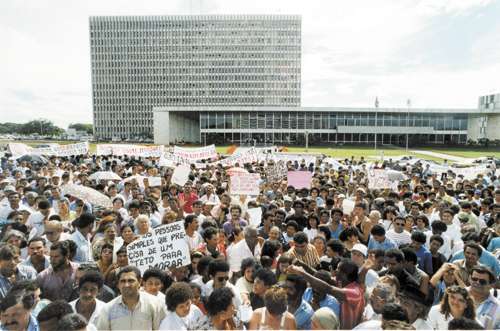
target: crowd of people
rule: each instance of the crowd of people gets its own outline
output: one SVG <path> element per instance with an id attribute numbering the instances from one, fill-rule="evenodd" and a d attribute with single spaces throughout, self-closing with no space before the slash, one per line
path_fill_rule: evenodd
<path id="1" fill-rule="evenodd" d="M 500 265 L 500 183 L 493 164 L 487 173 L 465 178 L 450 171 L 445 174 L 434 172 L 419 161 L 410 163 L 388 160 L 372 163 L 352 158 L 343 160 L 336 167 L 322 160 L 309 164 L 300 159 L 287 162 L 288 171 L 312 172 L 310 188 L 294 188 L 285 178 L 272 182 L 266 177 L 272 161 L 233 165 L 260 174 L 259 196 L 231 195 L 227 169 L 215 163 L 205 167 L 192 165 L 188 180 L 182 186 L 172 183 L 173 167 L 159 167 L 157 158 L 84 155 L 65 157 L 50 156 L 46 164 L 16 160 L 6 153 L 1 162 L 0 185 L 0 330 L 7 330 L 261 330 L 298 329 L 417 330 L 500 329 L 500 303 L 498 296 Z M 150 268 L 143 272 L 129 262 L 127 246 L 161 225 L 182 222 L 189 251 L 190 263 L 165 269 Z M 390 189 L 370 186 L 367 174 L 374 169 L 398 169 L 403 177 Z M 107 196 L 113 207 L 104 207 L 85 198 L 65 193 L 65 186 L 71 184 L 91 188 Z M 251 222 L 249 209 L 262 208 L 261 224 Z M 110 172 L 122 179 L 90 178 L 96 172 Z M 161 185 L 150 186 L 151 177 L 161 177 Z"/>

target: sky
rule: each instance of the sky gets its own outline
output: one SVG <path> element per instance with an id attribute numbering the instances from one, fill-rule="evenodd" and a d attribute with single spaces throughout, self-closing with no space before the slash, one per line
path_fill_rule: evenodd
<path id="1" fill-rule="evenodd" d="M 405 107 L 409 98 L 413 108 L 477 108 L 478 96 L 500 92 L 500 0 L 250 0 L 163 0 L 159 1 L 115 0 L 1 0 L 0 5 L 0 39 L 2 43 L 0 54 L 0 121 L 21 123 L 42 118 L 50 120 L 64 129 L 71 123 L 92 123 L 92 110 L 89 36 L 89 16 L 96 15 L 267 14 L 297 14 L 302 16 L 302 106 L 373 107 L 376 96 L 380 107 Z"/>

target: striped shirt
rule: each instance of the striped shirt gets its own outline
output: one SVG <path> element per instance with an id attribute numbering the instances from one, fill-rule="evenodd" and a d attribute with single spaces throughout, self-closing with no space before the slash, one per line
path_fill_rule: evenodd
<path id="1" fill-rule="evenodd" d="M 312 268 L 316 268 L 320 261 L 320 259 L 316 249 L 312 244 L 308 244 L 307 248 L 306 249 L 306 253 L 303 255 L 298 254 L 295 249 L 295 247 L 290 248 L 286 254 L 287 255 L 295 258 Z"/>

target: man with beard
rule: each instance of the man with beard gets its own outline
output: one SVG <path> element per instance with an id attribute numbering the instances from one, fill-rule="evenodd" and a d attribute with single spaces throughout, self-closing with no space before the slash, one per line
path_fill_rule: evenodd
<path id="1" fill-rule="evenodd" d="M 35 296 L 33 292 L 25 289 L 18 290 L 9 292 L 5 298 L 0 302 L 0 322 L 1 320 L 0 330 L 19 331 L 39 331 L 38 321 L 31 315 L 31 311 L 35 303 Z"/>
<path id="2" fill-rule="evenodd" d="M 106 303 L 97 299 L 96 298 L 103 285 L 104 281 L 99 272 L 88 272 L 83 275 L 79 281 L 79 299 L 70 302 L 74 312 L 82 315 L 88 320 L 90 324 L 95 324 L 98 315 Z"/>
<path id="3" fill-rule="evenodd" d="M 42 297 L 54 301 L 60 299 L 67 301 L 69 301 L 73 288 L 73 284 L 75 280 L 75 275 L 78 268 L 78 264 L 71 262 L 69 258 L 70 254 L 69 245 L 68 241 L 58 242 L 51 246 L 50 257 L 51 266 L 39 274 L 36 281 L 41 285 Z"/>
<path id="4" fill-rule="evenodd" d="M 358 266 L 352 261 L 344 258 L 339 264 L 335 273 L 337 283 L 339 287 L 331 285 L 307 273 L 303 268 L 292 265 L 287 270 L 288 273 L 302 275 L 309 284 L 319 292 L 324 292 L 333 296 L 341 303 L 341 315 L 340 317 L 341 325 L 340 329 L 352 329 L 360 323 L 365 304 L 364 296 L 364 292 L 358 281 Z M 296 325 L 299 325 L 298 320 Z"/>
<path id="5" fill-rule="evenodd" d="M 98 330 L 158 330 L 161 322 L 165 316 L 164 303 L 162 303 L 154 296 L 139 290 L 141 286 L 141 275 L 140 270 L 132 266 L 127 266 L 118 273 L 118 285 L 121 295 L 106 304 L 102 310 L 100 311 L 95 324 Z"/>
<path id="6" fill-rule="evenodd" d="M 19 248 L 15 246 L 9 244 L 5 244 L 0 247 L 0 301 L 4 298 L 14 283 L 20 280 L 32 280 L 36 278 L 36 270 L 28 266 L 19 265 Z"/>

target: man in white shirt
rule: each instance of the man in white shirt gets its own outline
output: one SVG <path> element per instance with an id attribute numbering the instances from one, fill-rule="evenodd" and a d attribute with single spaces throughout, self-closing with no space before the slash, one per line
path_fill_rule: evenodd
<path id="1" fill-rule="evenodd" d="M 38 202 L 38 211 L 30 215 L 28 219 L 26 224 L 31 230 L 30 234 L 30 238 L 42 236 L 44 232 L 44 227 L 49 218 L 53 213 L 50 203 L 46 199 Z"/>
<path id="2" fill-rule="evenodd" d="M 165 316 L 165 310 L 157 298 L 149 294 L 139 290 L 141 285 L 141 272 L 135 267 L 131 266 L 127 266 L 118 273 L 118 285 L 121 295 L 106 304 L 99 314 L 95 325 L 98 330 L 158 330 L 161 322 Z"/>
<path id="3" fill-rule="evenodd" d="M 216 259 L 211 261 L 208 268 L 208 272 L 211 280 L 206 283 L 202 288 L 202 297 L 208 297 L 216 289 L 224 287 L 227 287 L 231 289 L 234 295 L 233 303 L 237 311 L 242 304 L 239 292 L 234 285 L 229 282 L 229 264 L 222 260 Z"/>
<path id="4" fill-rule="evenodd" d="M 93 214 L 85 213 L 80 216 L 80 217 L 73 221 L 73 225 L 76 229 L 74 233 L 72 234 L 70 239 L 74 241 L 77 247 L 77 251 L 73 260 L 76 262 L 80 263 L 92 261 L 93 259 L 91 251 L 91 244 L 88 238 L 90 234 L 94 224 L 95 218 Z"/>
<path id="5" fill-rule="evenodd" d="M 405 221 L 404 218 L 398 216 L 394 219 L 393 223 L 393 227 L 387 231 L 386 236 L 388 238 L 394 242 L 395 242 L 398 247 L 405 244 L 411 244 L 411 235 L 408 231 L 404 230 Z"/>
<path id="6" fill-rule="evenodd" d="M 247 226 L 244 230 L 245 239 L 240 241 L 237 243 L 228 247 L 227 252 L 226 251 L 231 273 L 235 273 L 239 272 L 241 267 L 241 263 L 245 258 L 252 257 L 259 257 L 262 248 L 258 240 L 257 234 L 257 230 L 255 228 Z"/>
<path id="7" fill-rule="evenodd" d="M 14 211 L 19 211 L 27 209 L 23 206 L 25 205 L 20 204 L 20 197 L 19 193 L 15 192 L 8 191 L 7 200 L 8 198 L 8 205 L 4 206 L 5 207 L 0 208 L 0 220 L 6 220 L 10 213 Z"/>

